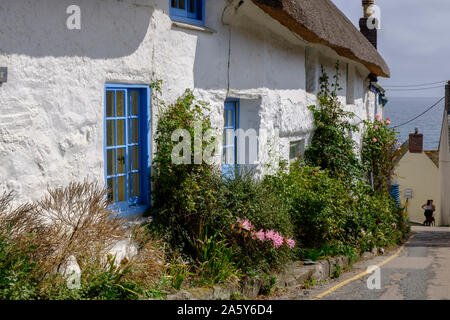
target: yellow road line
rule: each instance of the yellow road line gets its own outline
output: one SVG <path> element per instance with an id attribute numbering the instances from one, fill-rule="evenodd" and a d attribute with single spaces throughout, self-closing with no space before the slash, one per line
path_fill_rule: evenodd
<path id="1" fill-rule="evenodd" d="M 318 295 L 311 299 L 312 300 L 318 300 L 332 293 L 342 287 L 354 281 L 372 273 L 367 271 L 365 271 L 355 276 L 340 283 L 328 290 Z M 404 248 L 406 243 L 400 247 L 397 251 L 388 258 L 382 262 L 375 266 L 380 267 L 384 265 L 398 256 Z M 411 236 L 409 240 L 410 240 L 414 237 L 412 236 Z M 372 268 L 371 270 L 368 270 L 373 272 Z"/>

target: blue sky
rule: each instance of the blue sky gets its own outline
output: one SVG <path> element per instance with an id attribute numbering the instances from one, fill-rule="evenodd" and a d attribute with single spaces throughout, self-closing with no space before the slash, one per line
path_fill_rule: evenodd
<path id="1" fill-rule="evenodd" d="M 384 86 L 389 86 L 432 83 L 439 81 L 450 80 L 450 0 L 374 0 L 381 10 L 381 28 L 378 40 L 379 51 L 389 65 L 391 72 L 391 79 L 380 78 L 380 83 Z M 332 0 L 356 26 L 363 13 L 362 9 L 361 0 Z M 395 97 L 437 97 L 444 96 L 444 84 L 442 88 L 420 91 L 388 91 L 388 96 Z M 430 87 L 439 86 L 440 84 L 427 86 Z"/>

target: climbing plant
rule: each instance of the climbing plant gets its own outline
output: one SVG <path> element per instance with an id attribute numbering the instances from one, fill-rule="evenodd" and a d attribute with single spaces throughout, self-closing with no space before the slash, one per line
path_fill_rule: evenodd
<path id="1" fill-rule="evenodd" d="M 342 89 L 339 84 L 340 72 L 338 62 L 336 65 L 336 71 L 331 84 L 329 77 L 322 67 L 322 71 L 320 79 L 320 91 L 317 96 L 318 101 L 318 105 L 312 105 L 308 108 L 313 112 L 314 122 L 316 129 L 310 145 L 305 152 L 305 159 L 308 164 L 326 169 L 334 176 L 342 176 L 350 179 L 361 176 L 362 168 L 361 164 L 355 152 L 355 144 L 350 135 L 350 134 L 359 130 L 357 126 L 353 125 L 349 122 L 355 115 L 351 112 L 344 111 L 338 98 L 338 92 Z"/>
<path id="2" fill-rule="evenodd" d="M 377 114 L 374 122 L 366 121 L 365 123 L 366 129 L 363 140 L 362 157 L 363 164 L 368 176 L 373 182 L 373 186 L 376 191 L 387 192 L 391 178 L 394 174 L 395 162 L 394 160 L 400 151 L 400 144 L 396 138 L 397 134 L 396 130 L 390 127 L 390 119 L 382 119 L 381 115 Z"/>

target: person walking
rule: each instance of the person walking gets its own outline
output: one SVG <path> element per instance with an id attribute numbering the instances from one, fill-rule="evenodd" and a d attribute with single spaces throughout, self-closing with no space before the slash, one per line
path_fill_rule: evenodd
<path id="1" fill-rule="evenodd" d="M 433 205 L 433 200 L 428 200 L 426 204 L 422 205 L 422 209 L 426 210 L 425 211 L 424 213 L 426 220 L 424 221 L 424 225 L 429 225 L 430 227 L 433 219 L 433 214 L 436 209 L 434 203 Z"/>

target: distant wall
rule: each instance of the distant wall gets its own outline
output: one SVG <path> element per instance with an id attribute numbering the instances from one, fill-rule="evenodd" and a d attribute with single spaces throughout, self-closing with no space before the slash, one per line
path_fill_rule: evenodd
<path id="1" fill-rule="evenodd" d="M 423 223 L 425 219 L 424 214 L 424 210 L 420 207 L 426 203 L 428 199 L 433 199 L 436 207 L 435 215 L 436 225 L 442 225 L 441 208 L 441 198 L 439 184 L 439 169 L 425 153 L 411 153 L 408 151 L 399 162 L 395 171 L 396 175 L 396 180 L 400 185 L 400 199 L 403 206 L 406 202 L 405 195 L 405 189 L 412 189 L 412 199 L 409 199 L 407 209 L 410 221 L 417 223 Z"/>

